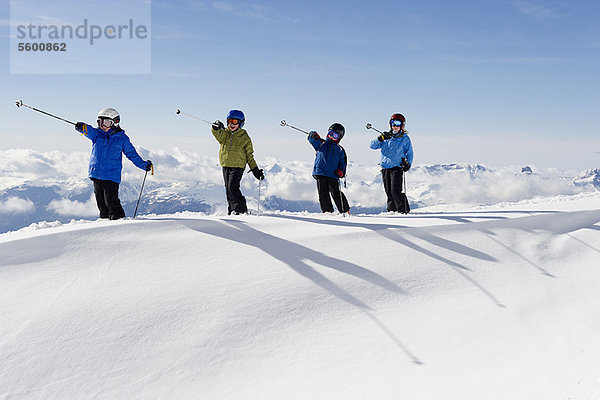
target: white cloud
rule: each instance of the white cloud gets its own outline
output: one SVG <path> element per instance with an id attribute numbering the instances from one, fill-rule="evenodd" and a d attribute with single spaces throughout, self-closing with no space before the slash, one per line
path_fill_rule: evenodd
<path id="1" fill-rule="evenodd" d="M 22 199 L 18 197 L 10 197 L 4 201 L 0 201 L 0 214 L 20 214 L 32 212 L 35 210 L 35 205 L 31 200 L 27 199 Z"/>
<path id="2" fill-rule="evenodd" d="M 56 151 L 46 152 L 40 152 L 29 149 L 11 149 L 0 151 L 0 176 L 5 177 L 21 177 L 30 180 L 42 179 L 52 177 L 59 180 L 75 177 L 86 176 L 89 157 L 89 153 L 79 152 L 65 153 Z"/>
<path id="3" fill-rule="evenodd" d="M 218 1 L 213 3 L 213 7 L 217 10 L 234 15 L 255 19 L 261 20 L 265 20 L 269 19 L 266 14 L 270 11 L 270 8 L 266 6 L 257 4 L 247 5 L 235 4 L 230 2 L 224 1 Z"/>
<path id="4" fill-rule="evenodd" d="M 518 1 L 514 1 L 513 4 L 522 13 L 536 18 L 549 19 L 561 18 L 564 15 L 557 9 L 566 4 L 564 2 L 560 2 L 554 1 L 549 2 L 533 1 L 535 0 L 525 1 L 520 0 Z"/>
<path id="5" fill-rule="evenodd" d="M 79 201 L 72 201 L 68 199 L 53 200 L 47 207 L 48 210 L 56 213 L 62 216 L 70 216 L 89 217 L 98 215 L 97 207 L 94 198 L 93 194 L 88 201 L 84 203 Z"/>

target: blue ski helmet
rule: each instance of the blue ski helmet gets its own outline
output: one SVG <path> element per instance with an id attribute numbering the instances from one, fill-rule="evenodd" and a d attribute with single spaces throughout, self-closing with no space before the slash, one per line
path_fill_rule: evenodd
<path id="1" fill-rule="evenodd" d="M 240 122 L 240 128 L 242 128 L 245 122 L 245 116 L 243 112 L 239 110 L 230 110 L 227 115 L 227 120 L 232 119 L 238 119 Z"/>

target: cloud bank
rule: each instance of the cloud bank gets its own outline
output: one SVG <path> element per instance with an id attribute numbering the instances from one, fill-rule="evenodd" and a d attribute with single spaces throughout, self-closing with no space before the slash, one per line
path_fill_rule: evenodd
<path id="1" fill-rule="evenodd" d="M 534 166 L 511 166 L 492 168 L 476 164 L 437 164 L 433 165 L 415 165 L 406 175 L 406 191 L 413 210 L 421 208 L 451 204 L 455 207 L 489 205 L 555 196 L 572 195 L 600 190 L 600 170 L 566 171 L 555 169 L 539 169 Z M 31 214 L 27 222 L 22 218 L 4 218 L 4 225 L 0 222 L 0 231 L 36 221 L 74 218 L 97 218 L 97 209 L 93 196 L 93 186 L 87 175 L 89 152 L 39 152 L 28 149 L 0 150 L 0 214 L 11 216 Z M 140 213 L 168 213 L 184 211 L 211 213 L 226 213 L 226 204 L 222 173 L 216 157 L 208 157 L 178 149 L 154 151 L 140 148 L 140 155 L 145 159 L 151 159 L 155 166 L 155 175 L 148 175 L 140 205 Z M 260 184 L 261 210 L 304 211 L 319 211 L 315 180 L 312 176 L 313 162 L 283 160 L 271 157 L 257 159 L 260 167 L 264 169 L 266 180 Z M 381 179 L 380 167 L 375 164 L 368 165 L 351 162 L 348 167 L 344 190 L 354 213 L 377 213 L 385 211 L 386 198 Z M 124 165 L 120 197 L 128 215 L 132 216 L 145 173 L 124 158 Z M 258 183 L 251 174 L 244 174 L 241 185 L 251 209 L 257 209 L 259 192 Z"/>
<path id="2" fill-rule="evenodd" d="M 35 206 L 33 202 L 28 199 L 24 199 L 17 197 L 8 197 L 5 201 L 0 201 L 0 214 L 21 214 L 30 213 L 35 210 Z"/>

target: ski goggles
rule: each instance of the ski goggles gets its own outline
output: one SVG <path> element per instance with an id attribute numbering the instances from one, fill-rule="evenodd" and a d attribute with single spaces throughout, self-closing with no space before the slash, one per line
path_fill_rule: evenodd
<path id="1" fill-rule="evenodd" d="M 115 121 L 109 118 L 98 118 L 97 122 L 99 126 L 101 126 L 109 128 L 113 126 Z"/>
<path id="2" fill-rule="evenodd" d="M 227 120 L 228 124 L 238 125 L 240 124 L 240 120 L 238 119 L 232 118 Z"/>
<path id="3" fill-rule="evenodd" d="M 390 122 L 391 126 L 401 127 L 403 125 L 403 121 L 399 120 L 391 120 Z"/>
<path id="4" fill-rule="evenodd" d="M 327 136 L 330 138 L 335 141 L 339 141 L 341 138 L 340 134 L 338 132 L 331 130 L 329 130 Z"/>

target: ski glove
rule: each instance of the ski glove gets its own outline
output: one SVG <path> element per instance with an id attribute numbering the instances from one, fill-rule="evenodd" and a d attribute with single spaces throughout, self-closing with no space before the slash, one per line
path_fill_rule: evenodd
<path id="1" fill-rule="evenodd" d="M 401 164 L 400 165 L 403 171 L 406 172 L 411 168 L 411 164 L 409 164 L 405 158 L 402 158 Z"/>
<path id="2" fill-rule="evenodd" d="M 85 124 L 84 122 L 77 122 L 75 125 L 75 129 L 80 132 L 83 131 L 83 128 Z"/>
<path id="3" fill-rule="evenodd" d="M 256 179 L 260 180 L 264 180 L 265 179 L 264 175 L 263 170 L 257 167 L 254 168 L 249 171 L 252 172 Z"/>
<path id="4" fill-rule="evenodd" d="M 225 127 L 223 123 L 220 120 L 216 120 L 212 125 L 212 129 L 216 131 L 223 130 Z"/>
<path id="5" fill-rule="evenodd" d="M 381 142 L 382 142 L 391 138 L 392 138 L 392 136 L 391 132 L 384 132 L 379 136 L 376 138 Z"/>
<path id="6" fill-rule="evenodd" d="M 309 137 L 315 140 L 317 140 L 321 139 L 319 135 L 316 131 L 312 131 L 309 133 Z"/>
<path id="7" fill-rule="evenodd" d="M 344 177 L 344 173 L 341 169 L 337 169 L 336 171 L 335 169 L 335 173 L 339 178 L 343 178 Z"/>
<path id="8" fill-rule="evenodd" d="M 151 171 L 152 169 L 153 164 L 152 164 L 151 160 L 146 160 L 147 164 L 145 170 L 147 171 Z"/>

